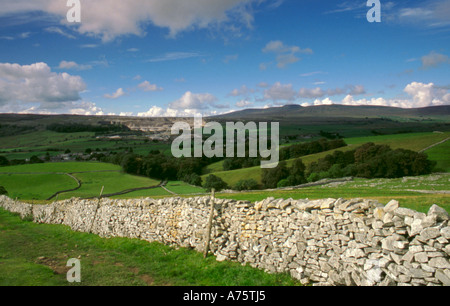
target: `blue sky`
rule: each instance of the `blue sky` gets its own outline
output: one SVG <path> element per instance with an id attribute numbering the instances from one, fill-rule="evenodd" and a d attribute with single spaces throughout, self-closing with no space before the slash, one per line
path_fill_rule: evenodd
<path id="1" fill-rule="evenodd" d="M 100 115 L 179 116 L 201 113 L 205 115 L 216 114 L 247 108 L 259 108 L 292 104 L 307 106 L 327 104 L 376 105 L 403 107 L 419 107 L 450 104 L 450 0 L 408 1 L 381 1 L 381 23 L 367 21 L 368 1 L 314 0 L 132 0 L 128 1 L 112 0 L 81 1 L 81 23 L 69 23 L 66 16 L 69 8 L 66 0 L 0 1 L 0 112 L 96 114 Z"/>

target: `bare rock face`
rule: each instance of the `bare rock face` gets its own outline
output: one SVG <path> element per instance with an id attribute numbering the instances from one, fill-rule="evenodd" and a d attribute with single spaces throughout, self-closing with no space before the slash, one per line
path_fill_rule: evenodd
<path id="1" fill-rule="evenodd" d="M 269 198 L 255 203 L 221 199 L 215 199 L 214 216 L 211 231 L 210 249 L 217 257 L 218 261 L 232 260 L 253 266 L 271 273 L 288 273 L 305 284 L 310 283 L 317 285 L 376 286 L 399 285 L 450 285 L 450 233 L 449 214 L 439 206 L 433 205 L 427 214 L 400 207 L 398 201 L 392 200 L 385 206 L 375 201 L 359 199 L 346 199 L 302 200 Z M 45 205 L 32 205 L 13 201 L 5 196 L 0 196 L 0 208 L 17 213 L 23 218 L 31 218 L 38 223 L 64 224 L 77 231 L 88 232 L 104 237 L 125 237 L 136 238 L 152 242 L 157 241 L 171 246 L 193 248 L 200 252 L 204 250 L 207 227 L 212 199 L 208 197 L 182 198 L 118 200 L 107 199 L 89 200 L 72 199 Z"/>

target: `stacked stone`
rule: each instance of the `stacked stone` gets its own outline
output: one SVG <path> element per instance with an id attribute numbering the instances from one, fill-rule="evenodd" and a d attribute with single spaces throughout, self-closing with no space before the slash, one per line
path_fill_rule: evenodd
<path id="1" fill-rule="evenodd" d="M 307 200 L 279 199 L 269 198 L 255 203 L 220 199 L 215 200 L 210 248 L 219 261 L 230 260 L 257 267 L 271 273 L 287 272 L 303 283 L 322 285 L 372 286 L 377 285 L 450 285 L 450 238 L 449 215 L 445 210 L 433 204 L 427 214 L 400 207 L 394 199 L 385 206 L 375 201 L 358 199 L 348 200 L 341 199 Z M 209 217 L 211 199 L 207 197 L 184 198 L 120 200 L 102 199 L 87 200 L 73 199 L 57 202 L 47 205 L 32 205 L 15 201 L 0 195 L 0 207 L 19 214 L 23 218 L 32 218 L 36 222 L 68 225 L 74 230 L 94 233 L 104 237 L 125 237 L 142 239 L 150 242 L 157 241 L 171 246 L 191 248 L 203 252 L 205 245 L 205 235 Z"/>

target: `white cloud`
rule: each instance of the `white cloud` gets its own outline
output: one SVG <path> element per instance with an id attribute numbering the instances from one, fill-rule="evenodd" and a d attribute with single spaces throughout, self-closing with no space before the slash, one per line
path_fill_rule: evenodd
<path id="1" fill-rule="evenodd" d="M 426 55 L 421 58 L 422 64 L 422 69 L 436 68 L 437 67 L 441 65 L 446 63 L 450 63 L 450 59 L 447 55 L 436 53 L 438 52 L 432 51 L 430 53 Z"/>
<path id="2" fill-rule="evenodd" d="M 302 54 L 311 54 L 314 52 L 309 48 L 303 49 L 297 46 L 291 46 L 285 45 L 282 41 L 276 40 L 278 41 L 271 41 L 261 50 L 265 53 L 272 53 L 276 54 L 276 60 L 278 68 L 284 68 L 290 64 L 298 62 L 301 59 L 295 55 L 299 53 Z M 268 68 L 265 64 L 261 64 L 259 69 L 264 70 Z"/>
<path id="3" fill-rule="evenodd" d="M 68 61 L 62 60 L 64 61 L 61 61 L 58 67 L 60 69 L 66 69 L 83 70 L 87 70 L 92 69 L 92 66 L 90 65 L 77 64 L 76 62 L 72 61 Z"/>
<path id="4" fill-rule="evenodd" d="M 110 99 L 117 99 L 125 95 L 125 93 L 123 89 L 124 88 L 120 88 L 118 89 L 112 94 L 105 94 L 104 97 Z"/>
<path id="5" fill-rule="evenodd" d="M 369 99 L 364 98 L 362 99 L 355 99 L 352 94 L 348 94 L 340 101 L 333 101 L 328 97 L 324 99 L 316 99 L 313 104 L 316 105 L 324 105 L 339 104 L 357 106 L 367 105 L 406 108 L 419 108 L 431 106 L 446 105 L 450 105 L 450 93 L 448 88 L 435 86 L 432 82 L 428 84 L 417 82 L 413 82 L 404 87 L 404 91 L 410 98 L 394 98 L 388 99 L 381 97 L 373 97 Z M 302 106 L 310 106 L 310 103 L 303 103 Z"/>
<path id="6" fill-rule="evenodd" d="M 317 88 L 309 89 L 305 88 L 301 88 L 299 92 L 299 96 L 302 98 L 318 98 L 323 97 L 326 93 L 325 91 L 318 87 Z"/>
<path id="7" fill-rule="evenodd" d="M 280 101 L 292 101 L 296 99 L 297 95 L 297 94 L 293 88 L 292 84 L 282 84 L 279 82 L 277 82 L 269 88 L 264 91 L 264 100 L 271 100 L 275 102 Z"/>
<path id="8" fill-rule="evenodd" d="M 196 94 L 188 91 L 179 99 L 169 104 L 169 108 L 179 110 L 179 109 L 184 110 L 203 110 L 208 109 L 212 107 L 217 107 L 216 103 L 218 99 L 213 95 L 208 93 L 204 93 Z"/>
<path id="9" fill-rule="evenodd" d="M 298 96 L 302 98 L 321 98 L 327 96 L 332 96 L 341 95 L 347 93 L 351 95 L 361 95 L 366 93 L 365 87 L 362 85 L 348 85 L 343 88 L 339 88 L 324 90 L 319 87 L 313 88 L 300 88 Z M 321 81 L 317 83 L 322 83 Z"/>
<path id="10" fill-rule="evenodd" d="M 237 108 L 238 107 L 243 108 L 253 106 L 254 104 L 253 102 L 246 100 L 241 100 L 236 103 Z"/>
<path id="11" fill-rule="evenodd" d="M 255 90 L 249 88 L 245 85 L 244 85 L 240 87 L 242 88 L 236 89 L 235 89 L 228 94 L 228 96 L 236 97 L 241 96 L 246 96 L 250 94 L 255 92 Z"/>
<path id="12" fill-rule="evenodd" d="M 65 112 L 70 114 L 77 115 L 92 115 L 101 116 L 105 115 L 105 114 L 101 108 L 97 107 L 95 103 L 89 102 L 84 102 L 83 100 L 83 102 L 70 105 L 70 106 L 69 110 Z"/>
<path id="13" fill-rule="evenodd" d="M 69 33 L 68 33 L 62 29 L 61 28 L 52 26 L 45 29 L 45 31 L 51 33 L 55 33 L 63 36 L 70 39 L 74 39 L 77 38 L 73 35 Z"/>
<path id="14" fill-rule="evenodd" d="M 342 104 L 349 105 L 371 105 L 386 106 L 406 108 L 419 108 L 431 106 L 446 105 L 450 104 L 450 94 L 447 89 L 437 87 L 432 83 L 426 84 L 418 82 L 412 82 L 405 87 L 404 91 L 412 98 L 408 99 L 407 98 L 397 99 L 373 98 L 369 100 L 365 99 L 355 100 L 352 95 L 348 95 L 343 99 Z"/>
<path id="15" fill-rule="evenodd" d="M 168 29 L 171 38 L 183 31 L 199 28 L 217 27 L 232 23 L 234 31 L 238 32 L 241 27 L 251 28 L 254 20 L 253 13 L 253 7 L 262 4 L 265 0 L 218 0 L 214 1 L 208 0 L 126 0 L 98 0 L 94 1 L 81 1 L 81 24 L 73 26 L 79 33 L 91 36 L 101 37 L 103 41 L 110 41 L 121 35 L 131 35 L 145 36 L 145 26 L 149 24 Z M 22 14 L 27 12 L 40 11 L 59 17 L 63 25 L 70 26 L 65 20 L 68 9 L 66 5 L 67 1 L 55 0 L 18 0 L 14 1 L 3 1 L 0 10 L 0 16 L 12 14 Z M 58 34 L 64 35 L 62 31 Z"/>
<path id="16" fill-rule="evenodd" d="M 145 81 L 138 85 L 139 86 L 137 87 L 146 92 L 157 91 L 162 91 L 163 89 L 162 87 L 158 87 L 158 86 L 147 81 Z"/>
<path id="17" fill-rule="evenodd" d="M 153 62 L 151 63 L 158 62 L 172 61 L 179 60 L 193 58 L 199 57 L 202 55 L 201 54 L 194 52 L 170 52 L 172 53 L 167 53 L 161 56 L 157 57 L 147 60 L 147 62 Z"/>
<path id="18" fill-rule="evenodd" d="M 208 112 L 200 111 L 193 109 L 173 109 L 169 107 L 165 109 L 162 108 L 157 106 L 153 106 L 146 112 L 142 112 L 137 114 L 138 117 L 150 117 L 148 118 L 155 117 L 192 117 L 200 115 L 204 116 L 205 115 L 209 115 L 215 112 Z"/>
<path id="19" fill-rule="evenodd" d="M 59 73 L 52 72 L 50 67 L 45 63 L 41 62 L 29 65 L 24 65 L 5 63 L 0 63 L 0 104 L 20 102 L 27 103 L 33 102 L 42 103 L 57 103 L 62 102 L 77 101 L 81 99 L 80 94 L 86 89 L 86 85 L 80 76 L 73 76 L 67 73 Z"/>
<path id="20" fill-rule="evenodd" d="M 450 25 L 450 22 L 448 18 L 450 11 L 450 2 L 447 0 L 436 0 L 434 1 L 429 1 L 422 3 L 420 7 L 411 7 L 403 8 L 399 9 L 398 13 L 398 19 L 400 22 L 407 23 L 422 25 L 432 28 L 440 27 L 444 27 Z"/>

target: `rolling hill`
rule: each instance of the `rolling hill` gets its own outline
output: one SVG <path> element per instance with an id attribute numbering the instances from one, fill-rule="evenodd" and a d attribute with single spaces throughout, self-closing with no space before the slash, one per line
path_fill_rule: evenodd
<path id="1" fill-rule="evenodd" d="M 295 104 L 279 107 L 275 107 L 263 109 L 248 109 L 227 114 L 210 117 L 216 119 L 234 119 L 259 120 L 263 118 L 280 119 L 307 118 L 307 117 L 316 118 L 366 118 L 396 117 L 413 118 L 436 117 L 443 117 L 443 119 L 450 120 L 450 107 L 449 105 L 407 109 L 381 106 L 358 106 L 336 105 L 327 105 L 304 107 L 300 105 Z"/>

